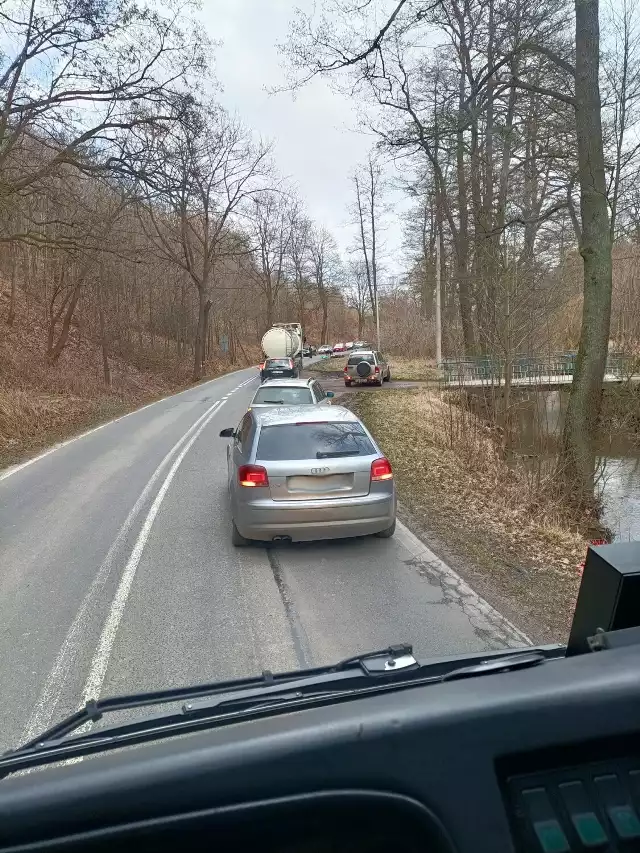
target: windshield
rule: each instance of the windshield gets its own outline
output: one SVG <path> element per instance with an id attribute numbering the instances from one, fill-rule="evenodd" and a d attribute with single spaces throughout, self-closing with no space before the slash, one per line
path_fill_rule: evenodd
<path id="1" fill-rule="evenodd" d="M 308 388 L 290 387 L 280 387 L 268 386 L 260 389 L 256 394 L 253 400 L 253 404 L 260 404 L 271 403 L 291 405 L 304 404 L 310 404 L 314 402 L 311 392 Z"/>
<path id="2" fill-rule="evenodd" d="M 265 363 L 266 368 L 280 367 L 289 368 L 291 367 L 291 360 L 287 358 L 278 359 L 274 358 L 270 359 L 267 359 Z"/>
<path id="3" fill-rule="evenodd" d="M 403 641 L 421 658 L 566 640 L 589 543 L 640 539 L 640 3 L 603 3 L 576 17 L 574 3 L 395 0 L 211 0 L 181 3 L 170 0 L 2 0 L 0 21 L 0 501 L 0 753 L 94 698 L 319 666 Z"/>

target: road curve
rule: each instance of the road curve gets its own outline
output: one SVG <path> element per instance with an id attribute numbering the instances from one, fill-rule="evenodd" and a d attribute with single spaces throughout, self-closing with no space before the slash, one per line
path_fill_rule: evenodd
<path id="1" fill-rule="evenodd" d="M 523 638 L 401 525 L 393 540 L 365 539 L 264 548 L 234 549 L 230 541 L 230 519 L 226 497 L 225 441 L 217 436 L 222 427 L 237 425 L 258 383 L 255 369 L 247 369 L 207 382 L 144 408 L 81 436 L 29 463 L 0 475 L 0 751 L 38 732 L 91 697 L 199 682 L 325 663 L 361 651 L 409 640 L 422 656 L 523 644 Z"/>

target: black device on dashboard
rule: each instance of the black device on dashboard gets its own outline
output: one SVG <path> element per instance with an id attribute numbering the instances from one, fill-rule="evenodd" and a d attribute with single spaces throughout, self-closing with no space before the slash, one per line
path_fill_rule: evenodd
<path id="1" fill-rule="evenodd" d="M 171 716 L 161 714 L 87 733 L 76 729 L 88 720 L 104 721 L 123 706 L 123 698 L 97 702 L 31 744 L 0 759 L 0 851 L 252 850 L 269 853 L 296 851 L 382 851 L 555 853 L 640 850 L 640 645 L 638 636 L 640 543 L 590 548 L 568 647 L 546 646 L 422 662 L 414 660 L 410 646 L 402 645 L 344 661 L 329 668 L 243 680 L 240 684 L 173 692 L 172 700 L 192 696 Z"/>

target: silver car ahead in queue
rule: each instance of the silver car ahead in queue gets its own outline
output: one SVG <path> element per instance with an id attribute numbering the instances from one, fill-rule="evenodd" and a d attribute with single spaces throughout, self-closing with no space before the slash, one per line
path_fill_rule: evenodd
<path id="1" fill-rule="evenodd" d="M 232 439 L 227 449 L 228 482 L 232 519 L 232 541 L 235 546 L 247 545 L 252 541 L 304 541 L 374 535 L 384 538 L 394 535 L 396 520 L 396 492 L 391 466 L 361 421 L 345 407 L 296 406 L 251 410 L 246 413 L 238 427 L 222 430 L 220 436 Z"/>

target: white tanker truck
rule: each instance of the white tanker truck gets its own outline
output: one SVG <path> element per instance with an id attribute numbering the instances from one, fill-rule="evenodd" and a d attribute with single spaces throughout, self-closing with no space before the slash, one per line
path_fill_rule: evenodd
<path id="1" fill-rule="evenodd" d="M 297 363 L 298 370 L 302 370 L 303 362 L 302 352 L 304 343 L 304 337 L 301 323 L 275 323 L 263 336 L 261 344 L 265 358 L 292 358 Z"/>

